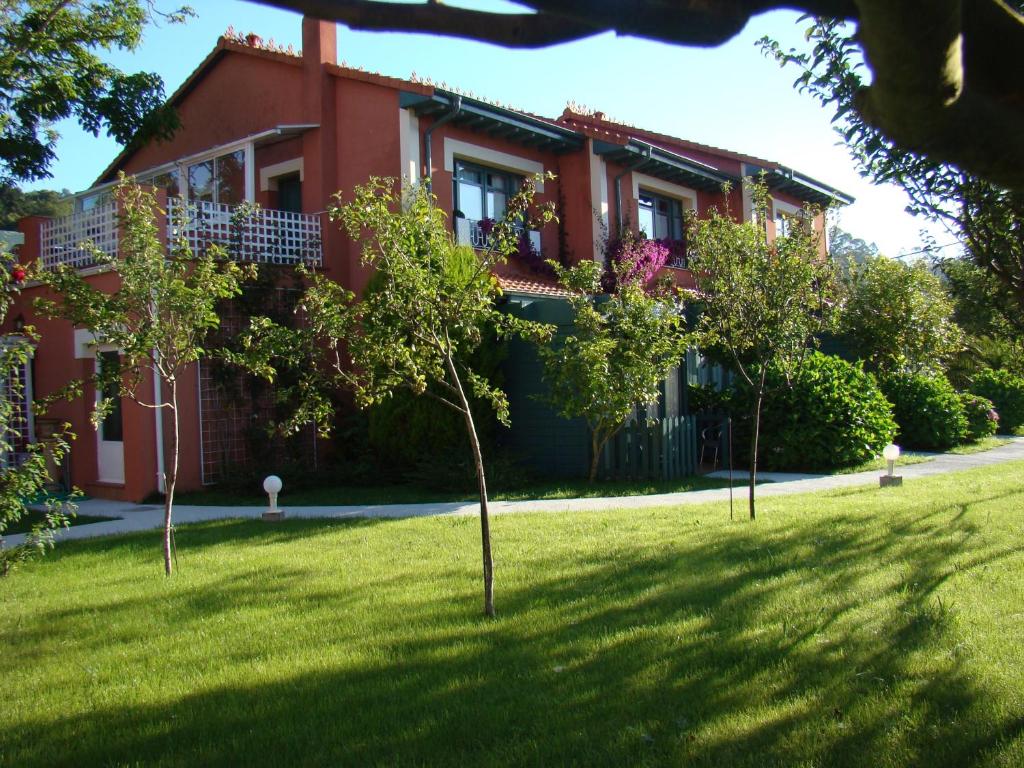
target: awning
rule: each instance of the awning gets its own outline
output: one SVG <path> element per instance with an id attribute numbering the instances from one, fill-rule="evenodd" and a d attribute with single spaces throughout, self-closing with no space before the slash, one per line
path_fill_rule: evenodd
<path id="1" fill-rule="evenodd" d="M 697 189 L 719 192 L 724 182 L 736 183 L 738 179 L 713 167 L 636 139 L 631 139 L 624 145 L 594 140 L 594 153 L 610 161 L 634 171 L 638 171 L 670 182 Z"/>
<path id="2" fill-rule="evenodd" d="M 475 99 L 462 96 L 459 112 L 449 121 L 453 125 L 543 151 L 559 154 L 579 150 L 584 145 L 584 138 L 573 130 Z M 456 95 L 436 88 L 434 94 L 427 96 L 418 93 L 404 92 L 400 94 L 400 106 L 412 111 L 418 116 L 439 117 L 452 111 Z"/>
<path id="3" fill-rule="evenodd" d="M 770 169 L 760 169 L 755 166 L 747 165 L 748 172 L 756 179 L 763 170 L 769 189 L 786 192 L 802 200 L 822 206 L 835 205 L 848 205 L 853 203 L 855 198 L 850 195 L 789 168 L 781 167 Z"/>

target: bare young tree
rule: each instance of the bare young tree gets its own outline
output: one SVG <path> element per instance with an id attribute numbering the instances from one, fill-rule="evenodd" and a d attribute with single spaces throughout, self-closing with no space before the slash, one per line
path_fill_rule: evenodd
<path id="1" fill-rule="evenodd" d="M 207 355 L 203 344 L 209 332 L 219 326 L 218 303 L 241 293 L 241 283 L 251 272 L 228 260 L 226 252 L 215 245 L 193 254 L 184 233 L 185 221 L 177 222 L 178 237 L 165 245 L 158 224 L 159 210 L 153 195 L 122 177 L 115 194 L 119 203 L 121 232 L 119 252 L 113 256 L 93 247 L 94 260 L 112 267 L 120 278 L 118 288 L 110 294 L 93 286 L 74 268 L 64 264 L 51 271 L 37 267 L 36 276 L 56 293 L 56 300 L 37 300 L 37 307 L 50 316 L 63 318 L 91 332 L 97 341 L 118 351 L 120 366 L 101 366 L 96 382 L 98 391 L 112 391 L 143 406 L 169 413 L 171 422 L 169 465 L 163 468 L 165 485 L 163 555 L 166 576 L 172 575 L 172 514 L 179 459 L 179 387 L 185 369 Z M 148 370 L 157 376 L 168 397 L 157 400 L 144 394 L 143 379 Z M 109 398 L 103 398 L 93 416 L 98 424 L 113 405 Z"/>

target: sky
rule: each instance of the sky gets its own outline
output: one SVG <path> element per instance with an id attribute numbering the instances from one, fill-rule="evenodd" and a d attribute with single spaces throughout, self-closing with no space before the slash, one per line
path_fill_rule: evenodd
<path id="1" fill-rule="evenodd" d="M 785 48 L 802 46 L 804 24 L 794 12 L 776 11 L 753 18 L 742 33 L 724 45 L 712 49 L 675 46 L 608 34 L 540 50 L 514 51 L 487 44 L 418 34 L 359 33 L 338 26 L 339 62 L 406 79 L 413 73 L 512 107 L 552 117 L 560 115 L 569 101 L 603 112 L 611 119 L 782 163 L 856 197 L 856 202 L 838 212 L 837 225 L 893 256 L 915 252 L 922 248 L 921 229 L 928 229 L 941 246 L 953 240 L 946 232 L 904 212 L 906 197 L 895 185 L 874 186 L 858 175 L 853 162 L 830 123 L 831 113 L 791 86 L 797 70 L 783 69 L 763 56 L 755 42 L 764 34 L 779 40 Z M 135 52 L 112 52 L 104 57 L 126 71 L 154 71 L 163 78 L 168 96 L 192 72 L 230 25 L 238 33 L 254 32 L 267 40 L 301 49 L 301 16 L 241 0 L 189 0 L 198 15 L 186 24 L 149 26 L 143 43 Z M 27 188 L 66 188 L 76 192 L 88 188 L 120 149 L 112 139 L 92 136 L 71 123 L 62 123 L 52 179 L 30 184 Z M 485 0 L 453 0 L 452 4 L 491 10 L 515 10 L 514 4 Z M 169 10 L 174 0 L 156 0 L 157 8 Z"/>

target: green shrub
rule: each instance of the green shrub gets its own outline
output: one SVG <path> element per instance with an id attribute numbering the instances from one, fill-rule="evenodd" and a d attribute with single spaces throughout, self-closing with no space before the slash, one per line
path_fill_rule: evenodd
<path id="1" fill-rule="evenodd" d="M 882 448 L 894 438 L 896 427 L 889 403 L 878 388 L 874 377 L 860 366 L 837 357 L 814 352 L 806 359 L 797 376 L 787 383 L 780 371 L 770 370 L 767 380 L 769 391 L 763 406 L 760 436 L 759 466 L 766 470 L 785 471 L 827 470 L 856 465 L 880 455 Z M 752 395 L 748 387 L 742 385 L 726 394 L 727 405 L 735 420 L 734 449 L 739 462 L 747 458 L 751 426 Z"/>
<path id="2" fill-rule="evenodd" d="M 898 429 L 896 440 L 902 447 L 925 450 L 946 450 L 964 441 L 968 433 L 968 423 L 961 400 L 945 376 L 917 374 L 893 373 L 879 379 L 882 390 L 892 404 Z"/>
<path id="3" fill-rule="evenodd" d="M 992 402 L 999 417 L 999 431 L 1003 433 L 1011 433 L 1024 424 L 1024 378 L 1002 369 L 998 370 L 986 369 L 976 376 L 970 389 L 972 393 L 988 399 Z"/>
<path id="4" fill-rule="evenodd" d="M 999 422 L 997 413 L 992 402 L 986 398 L 970 393 L 960 393 L 959 396 L 967 419 L 968 427 L 967 439 L 971 443 L 996 434 Z"/>

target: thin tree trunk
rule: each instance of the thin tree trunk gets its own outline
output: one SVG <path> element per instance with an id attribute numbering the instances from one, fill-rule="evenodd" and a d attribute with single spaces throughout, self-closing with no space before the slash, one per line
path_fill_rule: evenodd
<path id="1" fill-rule="evenodd" d="M 592 457 L 589 474 L 589 482 L 594 484 L 599 467 L 601 452 L 603 445 L 599 444 L 598 436 L 596 431 L 592 431 Z"/>
<path id="2" fill-rule="evenodd" d="M 176 383 L 173 379 L 169 384 L 170 392 L 170 405 L 173 425 L 171 451 L 171 466 L 169 471 L 164 471 L 165 491 L 164 514 L 164 540 L 163 545 L 164 551 L 165 573 L 168 577 L 173 573 L 172 551 L 172 517 L 173 501 L 178 469 L 179 439 L 179 424 L 176 393 Z"/>
<path id="3" fill-rule="evenodd" d="M 491 618 L 495 615 L 493 592 L 493 563 L 491 551 L 488 504 L 485 473 L 481 449 L 468 399 L 465 394 L 453 360 L 449 355 L 446 362 L 453 385 L 457 390 L 472 450 L 478 484 L 480 512 L 482 556 L 484 591 L 484 613 Z"/>
<path id="4" fill-rule="evenodd" d="M 757 393 L 754 417 L 754 424 L 751 448 L 749 488 L 749 516 L 751 520 L 756 519 L 755 504 L 755 491 L 760 423 L 766 371 L 762 370 Z"/>

